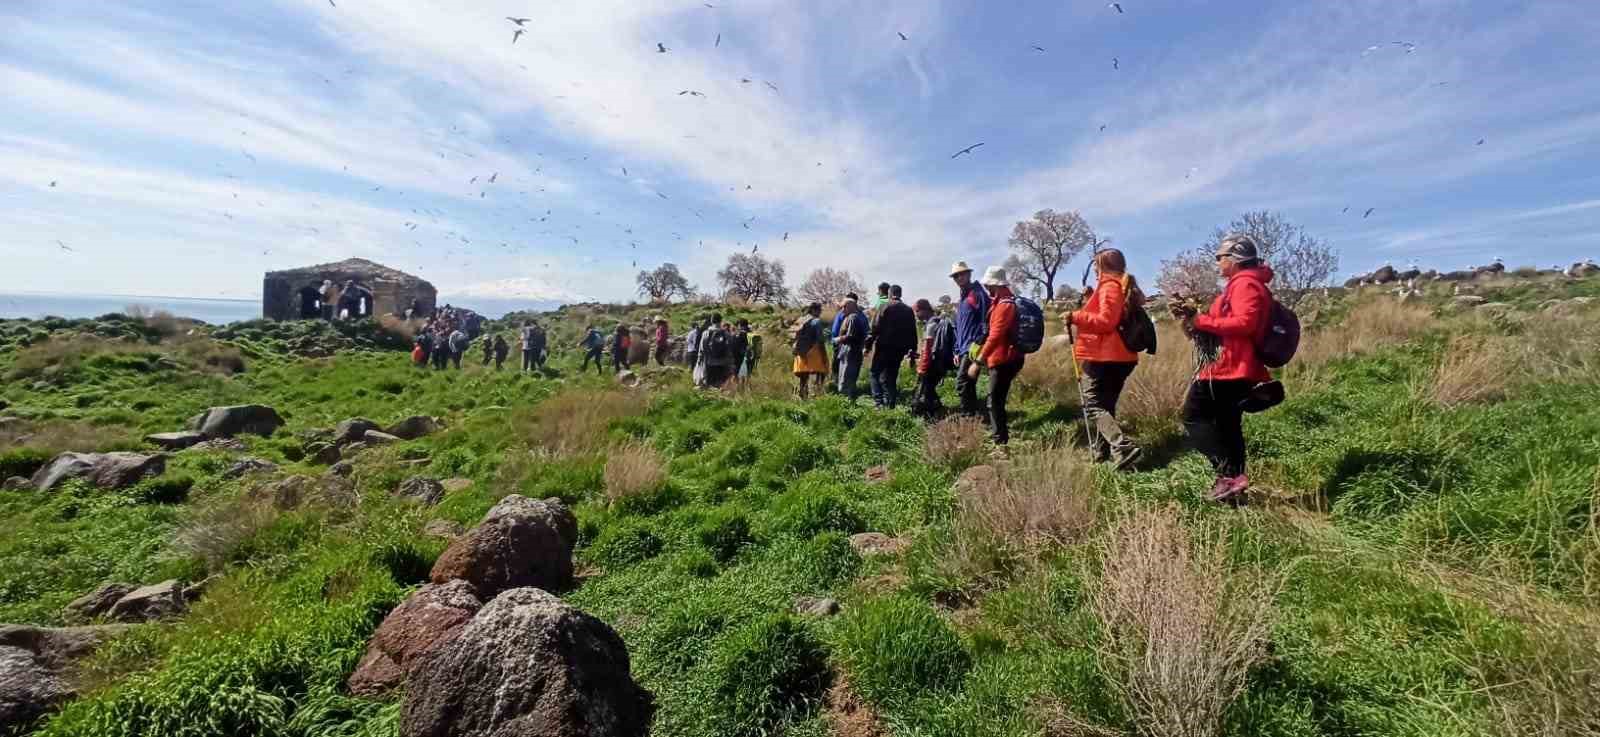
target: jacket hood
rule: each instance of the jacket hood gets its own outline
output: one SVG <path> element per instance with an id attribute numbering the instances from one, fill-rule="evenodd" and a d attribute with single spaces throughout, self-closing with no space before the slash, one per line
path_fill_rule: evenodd
<path id="1" fill-rule="evenodd" d="M 1258 280 L 1264 285 L 1270 284 L 1274 277 L 1275 273 L 1269 265 L 1263 263 L 1257 266 L 1244 269 L 1237 273 L 1233 278 L 1237 278 L 1250 276 Z"/>

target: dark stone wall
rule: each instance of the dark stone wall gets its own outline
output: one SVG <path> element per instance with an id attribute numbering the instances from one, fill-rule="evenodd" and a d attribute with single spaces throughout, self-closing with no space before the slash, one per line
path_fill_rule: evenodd
<path id="1" fill-rule="evenodd" d="M 338 285 L 352 279 L 373 293 L 373 315 L 403 314 L 413 299 L 417 299 L 422 314 L 429 314 L 435 309 L 437 298 L 436 290 L 424 281 L 404 282 L 387 279 L 370 279 L 358 274 L 341 271 L 276 273 L 265 276 L 263 284 L 262 314 L 265 319 L 280 320 L 302 319 L 300 293 L 304 287 L 320 287 L 323 280 L 331 280 Z"/>

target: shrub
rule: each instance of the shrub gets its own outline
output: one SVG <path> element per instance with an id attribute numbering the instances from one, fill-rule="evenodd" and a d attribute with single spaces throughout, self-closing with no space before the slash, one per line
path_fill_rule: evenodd
<path id="1" fill-rule="evenodd" d="M 716 712 L 711 733 L 725 735 L 759 735 L 782 733 L 782 727 L 811 711 L 817 706 L 829 683 L 825 648 L 803 625 L 787 614 L 776 614 L 750 622 L 720 639 L 713 650 L 710 663 Z"/>
<path id="2" fill-rule="evenodd" d="M 664 546 L 663 542 L 648 523 L 635 519 L 628 519 L 613 524 L 602 529 L 599 535 L 587 550 L 588 556 L 597 563 L 608 568 L 622 568 L 651 558 L 660 553 Z"/>
<path id="3" fill-rule="evenodd" d="M 1048 449 L 1043 452 L 1019 457 L 989 488 L 965 490 L 960 494 L 949 547 L 933 562 L 946 586 L 987 588 L 1008 578 L 1021 566 L 1036 564 L 1046 554 L 1086 537 L 1098 520 L 1099 508 L 1092 468 L 1064 449 Z"/>
<path id="4" fill-rule="evenodd" d="M 931 691 L 951 691 L 957 687 L 972 663 L 955 632 L 928 604 L 901 595 L 867 601 L 846 611 L 837 631 L 835 650 L 851 681 L 864 698 L 882 706 L 903 705 Z"/>
<path id="5" fill-rule="evenodd" d="M 181 554 L 201 558 L 213 569 L 219 569 L 244 542 L 272 523 L 277 517 L 277 513 L 266 501 L 241 497 L 212 503 L 195 510 L 173 538 L 173 548 Z"/>
<path id="6" fill-rule="evenodd" d="M 1434 372 L 1430 395 L 1434 402 L 1446 408 L 1501 398 L 1506 394 L 1511 383 L 1520 377 L 1519 359 L 1508 337 L 1458 336 L 1451 340 L 1445 353 Z"/>
<path id="7" fill-rule="evenodd" d="M 699 541 L 711 554 L 716 561 L 724 563 L 734 558 L 742 548 L 753 541 L 749 521 L 746 515 L 736 510 L 718 509 L 713 512 L 696 527 L 696 536 Z"/>
<path id="8" fill-rule="evenodd" d="M 600 391 L 568 391 L 557 394 L 530 408 L 520 408 L 511 414 L 511 428 L 514 435 L 526 439 L 530 447 L 558 457 L 593 453 L 604 449 L 609 428 L 615 421 L 642 413 L 645 409 L 644 403 L 621 390 L 609 389 Z"/>
<path id="9" fill-rule="evenodd" d="M 809 538 L 827 531 L 837 531 L 849 534 L 864 531 L 866 522 L 852 504 L 837 494 L 805 489 L 797 489 L 778 496 L 770 507 L 770 526 L 775 533 Z"/>
<path id="10" fill-rule="evenodd" d="M 661 491 L 666 481 L 666 461 L 660 453 L 650 446 L 639 443 L 629 443 L 611 451 L 606 461 L 603 476 L 606 499 L 614 505 L 624 500 Z"/>
<path id="11" fill-rule="evenodd" d="M 980 420 L 964 415 L 956 415 L 940 421 L 927 428 L 924 444 L 924 454 L 930 463 L 958 473 L 985 460 L 987 456 L 986 445 L 989 433 Z"/>
<path id="12" fill-rule="evenodd" d="M 0 480 L 14 476 L 30 477 L 52 459 L 52 454 L 42 449 L 34 447 L 17 447 L 0 453 Z"/>
<path id="13" fill-rule="evenodd" d="M 179 474 L 159 477 L 142 481 L 129 490 L 129 495 L 141 503 L 162 504 L 178 504 L 186 500 L 196 480 L 191 476 Z"/>
<path id="14" fill-rule="evenodd" d="M 1265 645 L 1272 628 L 1272 588 L 1260 580 L 1230 570 L 1226 536 L 1219 534 L 1214 542 L 1196 542 L 1176 507 L 1170 506 L 1131 514 L 1112 527 L 1102 545 L 1104 575 L 1091 600 L 1104 632 L 1099 662 L 1121 693 L 1143 734 L 1208 736 L 1221 734 L 1229 705 L 1244 692 L 1250 669 L 1265 658 Z"/>

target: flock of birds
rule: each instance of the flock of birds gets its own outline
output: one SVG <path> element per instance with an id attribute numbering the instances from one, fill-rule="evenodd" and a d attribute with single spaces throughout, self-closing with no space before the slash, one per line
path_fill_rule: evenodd
<path id="1" fill-rule="evenodd" d="M 430 218 L 435 224 L 446 214 L 436 208 L 410 208 L 418 220 L 407 220 L 402 227 L 407 231 L 416 232 L 422 218 Z M 536 20 L 531 17 L 506 16 L 504 20 L 511 25 L 511 44 L 515 45 L 528 30 L 528 25 Z M 442 235 L 463 245 L 461 252 L 448 251 L 449 255 L 470 259 L 469 247 L 474 244 L 466 235 L 448 229 Z M 980 141 L 957 150 L 948 157 L 952 160 L 965 156 L 975 156 L 978 149 L 987 144 Z M 438 153 L 441 159 L 447 159 L 449 154 L 456 154 L 464 157 L 477 158 L 469 152 L 443 147 Z M 542 216 L 528 218 L 528 223 L 547 224 L 554 215 L 553 209 L 546 209 Z M 1417 44 L 1404 41 L 1395 41 L 1390 44 L 1403 49 L 1405 54 L 1411 54 L 1417 51 Z M 698 89 L 681 89 L 676 96 L 684 97 L 705 98 L 706 94 Z M 631 260 L 632 268 L 638 268 L 637 251 L 640 244 L 636 239 L 623 239 L 636 255 Z M 1120 2 L 1110 2 L 1105 6 L 1120 15 L 1127 13 Z M 672 51 L 664 42 L 655 42 L 654 53 L 666 54 Z M 580 239 L 573 231 L 559 237 L 572 241 L 574 246 L 582 245 Z M 625 235 L 633 235 L 633 226 L 618 222 L 616 226 Z M 1373 45 L 1362 51 L 1362 57 L 1382 50 L 1383 45 Z M 749 231 L 756 218 L 752 217 L 741 221 L 742 229 Z M 492 172 L 486 179 L 487 184 L 497 184 L 500 172 Z M 699 220 L 705 220 L 704 214 L 699 210 L 692 208 L 684 208 Z M 762 80 L 763 84 L 774 93 L 780 92 L 778 86 L 770 81 Z M 76 251 L 59 239 L 54 242 L 64 252 Z M 1120 70 L 1120 58 L 1114 55 L 1111 59 L 1112 70 Z M 548 236 L 558 235 L 554 229 L 548 227 L 536 234 Z M 508 238 L 499 245 L 508 252 L 515 250 Z M 760 243 L 753 241 L 750 247 L 750 254 L 759 254 Z M 910 37 L 902 31 L 895 31 L 897 37 L 903 42 L 910 41 Z M 721 47 L 722 35 L 719 31 L 713 41 L 713 48 Z M 1362 214 L 1363 219 L 1369 218 L 1375 211 L 1376 207 L 1369 207 Z M 419 239 L 412 242 L 423 252 L 430 250 Z M 487 199 L 487 187 L 478 189 L 478 199 Z M 256 164 L 256 157 L 248 151 L 241 151 L 249 161 Z M 746 77 L 739 77 L 739 84 L 751 84 L 756 80 Z M 320 235 L 321 231 L 314 227 L 305 227 L 305 231 L 311 234 Z M 668 195 L 659 191 L 653 191 L 661 200 L 671 200 Z M 1043 46 L 1031 45 L 1032 50 L 1041 53 L 1047 53 Z M 475 175 L 468 182 L 469 186 L 477 184 L 481 175 Z M 622 165 L 620 169 L 624 178 L 630 177 L 628 168 Z M 1191 167 L 1185 176 L 1188 180 L 1199 168 Z M 451 134 L 460 135 L 466 133 L 453 125 Z M 583 229 L 581 224 L 574 223 L 570 225 L 574 232 Z M 789 241 L 790 234 L 786 229 L 781 236 L 782 241 Z M 670 235 L 679 240 L 683 239 L 682 234 L 671 230 Z M 533 174 L 542 174 L 543 165 L 534 168 Z M 384 188 L 380 185 L 371 188 L 370 192 L 380 192 Z M 1102 134 L 1107 130 L 1107 124 L 1100 124 L 1098 129 Z M 595 210 L 592 216 L 599 217 L 603 215 L 603 210 Z M 718 7 L 711 3 L 702 3 L 706 8 L 713 9 Z M 464 260 L 459 264 L 464 267 L 471 265 L 470 260 Z M 328 0 L 331 7 L 339 8 L 335 0 Z M 579 157 L 573 157 L 563 160 L 569 163 L 574 162 Z M 52 180 L 48 185 L 54 189 L 58 183 Z M 232 213 L 223 212 L 224 216 L 232 220 Z M 1433 86 L 1445 86 L 1448 82 L 1438 82 Z M 1479 139 L 1476 145 L 1484 145 L 1484 139 Z M 527 195 L 528 190 L 520 190 L 518 194 Z M 1347 206 L 1340 213 L 1347 213 L 1351 208 Z M 271 250 L 263 250 L 263 255 L 270 255 Z M 744 190 L 751 190 L 753 185 L 746 185 Z M 244 117 L 249 118 L 248 113 L 238 113 Z M 349 74 L 354 70 L 346 68 L 345 73 Z M 248 135 L 246 131 L 240 130 L 240 135 Z M 502 138 L 503 143 L 511 143 L 508 139 Z M 514 208 L 506 208 L 505 212 L 510 213 Z M 737 245 L 743 247 L 743 242 L 738 240 Z M 847 174 L 849 169 L 842 169 L 842 173 Z M 587 161 L 589 157 L 583 155 L 582 160 Z M 538 191 L 542 192 L 546 189 L 539 186 Z M 238 179 L 230 174 L 227 178 Z M 535 155 L 543 158 L 542 152 Z M 599 260 L 591 256 L 590 261 Z M 824 165 L 819 161 L 817 167 Z M 705 246 L 702 240 L 699 245 Z M 258 201 L 258 205 L 266 206 Z"/>

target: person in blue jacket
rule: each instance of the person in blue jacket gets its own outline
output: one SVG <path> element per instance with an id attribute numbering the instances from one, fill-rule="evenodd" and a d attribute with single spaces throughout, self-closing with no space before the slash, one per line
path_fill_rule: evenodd
<path id="1" fill-rule="evenodd" d="M 987 418 L 986 408 L 977 395 L 977 378 L 968 369 L 977 362 L 976 354 L 987 338 L 990 298 L 984 287 L 972 278 L 973 269 L 963 261 L 957 261 L 952 267 L 950 276 L 960 290 L 955 326 L 956 334 L 956 348 L 960 363 L 957 373 L 957 389 L 961 413 L 981 418 Z"/>

